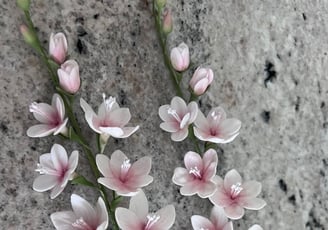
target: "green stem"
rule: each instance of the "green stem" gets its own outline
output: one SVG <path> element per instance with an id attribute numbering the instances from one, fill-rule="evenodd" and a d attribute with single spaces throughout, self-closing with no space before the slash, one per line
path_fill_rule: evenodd
<path id="1" fill-rule="evenodd" d="M 212 149 L 216 150 L 217 148 L 217 144 L 210 142 L 205 142 L 204 145 L 205 151 L 206 151 L 212 148 Z"/>
<path id="2" fill-rule="evenodd" d="M 201 150 L 198 143 L 198 139 L 196 138 L 194 134 L 193 127 L 191 124 L 188 129 L 189 129 L 188 136 L 192 141 L 194 143 L 196 152 L 200 154 L 201 154 L 202 151 Z"/>

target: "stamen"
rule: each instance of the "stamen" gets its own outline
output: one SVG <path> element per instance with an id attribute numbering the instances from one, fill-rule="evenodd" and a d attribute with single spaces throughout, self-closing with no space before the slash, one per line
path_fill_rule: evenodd
<path id="1" fill-rule="evenodd" d="M 44 174 L 50 175 L 59 176 L 66 172 L 67 171 L 59 172 L 55 170 L 51 170 L 53 169 L 43 167 L 40 163 L 37 163 L 37 169 L 36 167 L 35 171 L 38 172 L 43 175 Z"/>
<path id="2" fill-rule="evenodd" d="M 116 101 L 116 98 L 114 97 L 110 97 L 107 99 L 106 100 L 106 96 L 104 92 L 102 95 L 104 103 L 105 103 L 106 109 L 107 110 L 111 110 L 112 107 Z"/>
<path id="3" fill-rule="evenodd" d="M 234 198 L 238 196 L 239 194 L 243 189 L 241 186 L 241 183 L 238 182 L 238 183 L 232 185 L 231 188 L 231 197 Z"/>
<path id="4" fill-rule="evenodd" d="M 88 230 L 92 230 L 92 228 L 86 223 L 82 217 L 81 217 L 78 219 L 73 223 L 72 222 L 72 226 L 79 229 Z"/>
<path id="5" fill-rule="evenodd" d="M 201 173 L 197 166 L 195 166 L 189 170 L 189 174 L 193 174 L 195 177 L 200 178 L 202 177 Z"/>
<path id="6" fill-rule="evenodd" d="M 52 121 L 53 120 L 51 116 L 49 116 L 51 115 L 47 113 L 40 109 L 37 102 L 33 102 L 29 107 L 29 111 L 33 113 L 36 113 L 46 118 L 48 118 L 49 121 Z"/>
<path id="7" fill-rule="evenodd" d="M 160 216 L 156 214 L 148 214 L 147 217 L 148 220 L 146 225 L 144 229 L 146 230 L 150 229 L 152 225 L 156 223 L 160 218 Z"/>
<path id="8" fill-rule="evenodd" d="M 44 168 L 43 168 L 41 164 L 37 163 L 37 169 L 35 169 L 35 171 L 40 173 L 41 174 L 48 174 L 48 171 Z"/>
<path id="9" fill-rule="evenodd" d="M 129 169 L 131 166 L 130 160 L 127 158 L 125 159 L 124 160 L 121 166 L 121 175 L 123 180 L 124 180 L 126 175 L 129 170 Z"/>
<path id="10" fill-rule="evenodd" d="M 190 118 L 190 113 L 187 113 L 183 118 L 180 124 L 180 129 L 183 129 L 184 127 L 188 122 Z"/>
<path id="11" fill-rule="evenodd" d="M 177 110 L 175 110 L 171 108 L 168 109 L 168 114 L 172 115 L 178 122 L 181 122 L 181 120 L 179 116 L 176 111 Z"/>
<path id="12" fill-rule="evenodd" d="M 217 111 L 213 111 L 211 114 L 211 117 L 215 120 L 220 119 L 222 115 L 221 114 L 221 113 Z"/>

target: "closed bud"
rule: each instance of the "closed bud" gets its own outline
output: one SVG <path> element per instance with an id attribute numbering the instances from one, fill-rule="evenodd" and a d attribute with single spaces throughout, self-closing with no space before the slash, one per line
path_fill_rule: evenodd
<path id="1" fill-rule="evenodd" d="M 166 0 L 155 0 L 155 3 L 158 9 L 162 9 L 166 4 Z"/>
<path id="2" fill-rule="evenodd" d="M 185 43 L 181 43 L 178 47 L 174 47 L 171 51 L 170 55 L 171 63 L 175 70 L 180 71 L 180 72 L 185 70 L 188 68 L 190 61 L 189 53 L 189 49 L 187 45 Z"/>
<path id="3" fill-rule="evenodd" d="M 67 41 L 65 35 L 62 33 L 58 33 L 54 35 L 53 32 L 50 37 L 49 46 L 49 53 L 52 58 L 59 64 L 61 64 L 65 61 L 66 57 L 67 49 Z"/>
<path id="4" fill-rule="evenodd" d="M 164 11 L 162 29 L 163 31 L 166 35 L 172 32 L 173 27 L 173 23 L 172 18 L 171 10 L 167 9 Z"/>
<path id="5" fill-rule="evenodd" d="M 32 31 L 25 25 L 21 25 L 20 27 L 20 31 L 23 36 L 25 41 L 26 41 L 26 43 L 34 47 L 35 43 L 36 43 L 36 39 Z"/>
<path id="6" fill-rule="evenodd" d="M 17 4 L 20 9 L 24 11 L 28 11 L 30 6 L 30 0 L 17 0 Z"/>
<path id="7" fill-rule="evenodd" d="M 61 88 L 65 90 L 67 92 L 72 94 L 76 93 L 79 89 L 80 88 L 80 84 L 79 67 L 77 62 L 73 60 L 69 60 L 67 61 L 61 65 L 61 68 L 57 70 L 59 81 Z"/>
<path id="8" fill-rule="evenodd" d="M 212 82 L 214 77 L 213 71 L 209 68 L 202 68 L 198 67 L 193 75 L 193 76 L 189 83 L 191 89 L 193 90 L 194 94 L 199 96 L 200 95 L 204 94 L 204 93 L 208 87 Z"/>

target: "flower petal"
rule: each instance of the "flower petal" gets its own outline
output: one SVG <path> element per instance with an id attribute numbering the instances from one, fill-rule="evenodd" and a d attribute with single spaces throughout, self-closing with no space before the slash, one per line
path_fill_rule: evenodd
<path id="1" fill-rule="evenodd" d="M 230 119 L 226 119 L 220 123 L 220 128 L 219 126 L 220 133 L 220 137 L 227 139 L 227 138 L 235 135 L 240 130 L 241 126 L 241 121 L 237 119 L 231 118 Z"/>
<path id="2" fill-rule="evenodd" d="M 57 128 L 49 125 L 43 124 L 38 124 L 40 125 L 35 125 L 31 127 L 27 130 L 27 135 L 30 137 L 44 137 L 49 135 L 53 133 L 56 129 Z"/>
<path id="3" fill-rule="evenodd" d="M 65 169 L 67 168 L 68 162 L 68 158 L 67 153 L 63 146 L 62 146 L 58 144 L 54 144 L 51 149 L 51 158 L 54 165 L 55 169 L 60 172 Z"/>
<path id="4" fill-rule="evenodd" d="M 51 191 L 50 196 L 51 199 L 55 199 L 64 189 L 67 183 L 67 179 L 66 181 L 65 179 L 64 184 L 58 184 L 54 187 L 53 187 Z"/>
<path id="5" fill-rule="evenodd" d="M 216 188 L 215 184 L 211 182 L 206 182 L 208 183 L 203 182 L 201 186 L 198 186 L 199 190 L 198 188 L 197 194 L 202 198 L 207 198 L 212 195 L 213 195 L 214 191 L 215 193 Z"/>
<path id="6" fill-rule="evenodd" d="M 52 214 L 51 215 L 50 217 L 53 224 L 57 230 L 68 229 L 69 229 L 72 227 L 72 223 L 74 223 L 75 222 L 77 218 L 74 213 L 75 212 L 69 211 L 63 211 L 61 212 L 56 212 Z"/>
<path id="7" fill-rule="evenodd" d="M 192 226 L 194 230 L 205 229 L 216 229 L 214 225 L 213 225 L 211 221 L 204 217 L 199 215 L 193 215 L 191 218 L 191 220 Z"/>
<path id="8" fill-rule="evenodd" d="M 263 229 L 260 225 L 256 224 L 252 226 L 247 230 L 263 230 Z"/>
<path id="9" fill-rule="evenodd" d="M 188 127 L 184 127 L 186 128 L 182 129 L 177 132 L 171 134 L 171 138 L 172 140 L 177 142 L 182 141 L 188 136 Z"/>
<path id="10" fill-rule="evenodd" d="M 116 209 L 115 214 L 116 219 L 119 226 L 122 230 L 143 230 L 143 224 L 141 220 L 137 217 L 135 213 L 125 208 L 120 208 L 120 207 Z"/>
<path id="11" fill-rule="evenodd" d="M 62 123 L 56 126 L 56 129 L 53 134 L 55 135 L 59 135 L 58 134 L 66 131 L 64 130 L 68 130 L 66 128 L 67 121 L 68 123 L 68 118 L 66 118 Z"/>
<path id="12" fill-rule="evenodd" d="M 184 157 L 184 163 L 188 171 L 193 168 L 197 167 L 199 171 L 202 171 L 203 169 L 203 161 L 199 154 L 192 151 L 190 151 L 186 153 Z"/>
<path id="13" fill-rule="evenodd" d="M 117 150 L 112 153 L 109 165 L 109 167 L 114 177 L 119 177 L 121 172 L 121 167 L 123 163 L 126 159 L 128 159 L 126 155 L 120 150 Z M 109 175 L 111 175 L 110 173 Z"/>
<path id="14" fill-rule="evenodd" d="M 259 210 L 263 208 L 266 204 L 266 203 L 263 199 L 257 198 L 249 198 L 247 199 L 242 199 L 241 204 L 244 208 L 252 210 Z"/>
<path id="15" fill-rule="evenodd" d="M 216 175 L 216 170 L 218 162 L 218 159 L 216 151 L 213 149 L 209 149 L 204 153 L 203 160 L 204 169 L 203 178 L 207 180 L 209 180 L 214 177 L 215 173 Z"/>
<path id="16" fill-rule="evenodd" d="M 99 222 L 102 224 L 96 229 L 98 230 L 103 229 L 103 230 L 107 229 L 108 225 L 108 215 L 107 211 L 106 206 L 103 199 L 100 197 L 99 197 L 97 202 L 95 212 L 96 210 L 96 217 L 97 215 Z"/>
<path id="17" fill-rule="evenodd" d="M 190 115 L 189 124 L 193 123 L 196 119 L 198 114 L 199 108 L 198 110 L 198 106 L 196 102 L 193 101 L 188 104 L 188 108 Z"/>
<path id="18" fill-rule="evenodd" d="M 168 113 L 168 111 L 170 107 L 170 105 L 163 105 L 159 107 L 159 111 L 158 111 L 160 118 L 164 121 L 175 121 L 174 117 Z"/>
<path id="19" fill-rule="evenodd" d="M 262 186 L 260 185 L 262 184 L 256 181 L 247 181 L 242 184 L 243 190 L 241 191 L 239 196 L 242 197 L 255 197 L 260 194 Z"/>
<path id="20" fill-rule="evenodd" d="M 128 108 L 120 108 L 111 112 L 109 117 L 107 118 L 109 119 L 112 126 L 116 126 L 120 127 L 124 126 L 128 123 L 131 118 L 131 116 L 130 112 Z"/>
<path id="21" fill-rule="evenodd" d="M 151 228 L 153 230 L 166 230 L 171 228 L 174 223 L 176 214 L 175 213 L 175 209 L 173 205 L 169 205 L 165 207 L 156 212 L 156 215 L 160 216 L 159 220 L 156 222 L 154 224 Z"/>
<path id="22" fill-rule="evenodd" d="M 102 154 L 97 154 L 96 157 L 96 163 L 98 168 L 102 175 L 106 177 L 108 176 L 112 176 L 111 170 L 110 167 L 110 161 L 108 157 L 106 155 Z M 122 165 L 122 162 L 121 163 Z"/>
<path id="23" fill-rule="evenodd" d="M 71 200 L 72 208 L 77 217 L 82 217 L 86 223 L 94 223 L 94 220 L 97 219 L 96 213 L 94 209 L 86 200 L 79 196 L 75 194 L 72 194 L 71 196 Z"/>
<path id="24" fill-rule="evenodd" d="M 242 184 L 242 179 L 239 173 L 234 169 L 230 170 L 225 176 L 224 181 L 224 187 L 226 191 L 230 191 L 231 190 L 231 186 L 234 185 L 238 184 L 238 183 Z"/>
<path id="25" fill-rule="evenodd" d="M 217 186 L 217 189 L 213 195 L 209 197 L 209 200 L 214 204 L 218 206 L 225 207 L 230 206 L 232 202 L 230 197 L 226 192 L 223 186 Z"/>
<path id="26" fill-rule="evenodd" d="M 223 108 L 221 107 L 215 107 L 210 110 L 207 116 L 207 120 L 211 127 L 215 127 L 226 119 L 226 114 Z"/>
<path id="27" fill-rule="evenodd" d="M 167 121 L 169 122 L 164 122 L 160 124 L 160 128 L 165 131 L 170 132 L 177 132 L 179 129 L 179 124 L 175 121 Z"/>
<path id="28" fill-rule="evenodd" d="M 72 152 L 69 158 L 68 164 L 69 166 L 69 171 L 68 171 L 70 174 L 74 172 L 77 167 L 78 163 L 79 155 L 78 150 L 77 152 L 76 150 Z"/>
<path id="29" fill-rule="evenodd" d="M 244 214 L 244 208 L 240 207 L 242 206 L 236 205 L 231 205 L 226 207 L 225 206 L 224 210 L 227 217 L 233 220 L 241 219 Z"/>
<path id="30" fill-rule="evenodd" d="M 116 138 L 126 138 L 133 134 L 134 133 L 139 129 L 139 126 L 135 126 L 137 127 L 124 127 L 122 128 L 123 134 L 120 136 Z"/>
<path id="31" fill-rule="evenodd" d="M 181 98 L 177 96 L 175 96 L 171 101 L 171 108 L 175 110 L 180 117 L 183 117 L 187 112 L 187 106 L 184 100 Z"/>
<path id="32" fill-rule="evenodd" d="M 29 107 L 32 108 L 36 107 L 37 109 L 36 113 L 35 111 L 34 113 L 32 109 L 33 115 L 36 119 L 42 123 L 49 124 L 51 124 L 53 121 L 53 114 L 57 113 L 56 112 L 54 108 L 49 105 L 45 103 L 31 103 L 33 104 Z"/>
<path id="33" fill-rule="evenodd" d="M 123 135 L 124 134 L 123 130 L 119 127 L 99 127 L 99 130 L 104 133 L 108 134 L 116 138 L 117 138 Z"/>
<path id="34" fill-rule="evenodd" d="M 176 185 L 178 185 L 182 186 L 189 182 L 193 180 L 193 179 L 190 175 L 188 171 L 185 168 L 179 167 L 174 170 L 174 174 L 172 180 Z"/>
<path id="35" fill-rule="evenodd" d="M 151 169 L 151 158 L 149 157 L 142 157 L 134 163 L 132 164 L 131 168 L 130 168 L 128 173 L 128 177 L 133 177 L 140 176 L 144 175 L 149 174 L 149 173 Z"/>
<path id="36" fill-rule="evenodd" d="M 34 180 L 33 185 L 33 189 L 38 192 L 43 192 L 52 189 L 57 183 L 57 177 L 52 175 L 40 175 Z"/>
<path id="37" fill-rule="evenodd" d="M 52 107 L 56 109 L 56 113 L 59 115 L 61 121 L 62 119 L 63 121 L 65 114 L 65 108 L 64 103 L 62 99 L 59 94 L 54 94 L 52 100 Z"/>
<path id="38" fill-rule="evenodd" d="M 191 182 L 191 183 L 186 184 L 180 188 L 180 191 L 181 195 L 187 196 L 191 196 L 197 193 L 198 191 L 198 185 L 195 181 L 195 183 Z"/>
<path id="39" fill-rule="evenodd" d="M 140 220 L 143 220 L 148 214 L 148 202 L 146 197 L 143 191 L 141 189 L 140 192 L 135 196 L 131 198 L 129 206 L 129 210 L 130 210 L 136 214 Z"/>
<path id="40" fill-rule="evenodd" d="M 212 209 L 211 213 L 211 217 L 210 218 L 213 224 L 215 225 L 216 229 L 223 229 L 223 228 L 228 222 L 228 218 L 226 216 L 223 208 L 219 206 L 214 206 Z"/>

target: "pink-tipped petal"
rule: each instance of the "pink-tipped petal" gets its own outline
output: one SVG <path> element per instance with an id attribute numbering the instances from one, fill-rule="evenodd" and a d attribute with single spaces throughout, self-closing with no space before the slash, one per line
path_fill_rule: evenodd
<path id="1" fill-rule="evenodd" d="M 160 128 L 165 131 L 170 132 L 177 132 L 179 129 L 179 124 L 175 121 L 171 121 L 173 122 L 167 121 L 169 122 L 164 122 L 160 124 Z"/>
<path id="2" fill-rule="evenodd" d="M 68 163 L 68 158 L 67 153 L 63 146 L 62 146 L 58 144 L 54 144 L 51 149 L 51 158 L 55 168 L 57 169 L 55 170 L 61 171 L 65 168 L 67 167 Z"/>
<path id="3" fill-rule="evenodd" d="M 116 209 L 115 214 L 116 219 L 119 226 L 122 230 L 143 230 L 143 224 L 141 220 L 137 217 L 135 213 L 125 208 L 120 208 L 120 207 Z"/>
<path id="4" fill-rule="evenodd" d="M 198 193 L 198 195 L 202 198 L 207 198 L 214 194 L 214 193 L 216 189 L 216 188 L 215 184 L 211 182 L 206 182 L 208 183 L 202 183 L 202 187 L 201 185 L 200 187 L 197 193 Z"/>
<path id="5" fill-rule="evenodd" d="M 237 205 L 231 205 L 229 206 L 224 208 L 225 213 L 227 217 L 233 220 L 237 220 L 242 218 L 244 214 L 244 210 L 241 206 Z"/>
<path id="6" fill-rule="evenodd" d="M 62 99 L 58 94 L 54 94 L 52 100 L 52 107 L 55 108 L 61 120 L 63 120 L 65 115 L 65 108 L 64 103 Z"/>
<path id="7" fill-rule="evenodd" d="M 196 167 L 201 171 L 203 170 L 203 161 L 199 154 L 191 151 L 190 151 L 186 153 L 184 157 L 184 163 L 188 171 L 189 170 L 193 168 Z"/>
<path id="8" fill-rule="evenodd" d="M 40 175 L 34 180 L 33 185 L 33 189 L 38 192 L 43 192 L 52 189 L 57 183 L 57 177 L 52 175 Z"/>
<path id="9" fill-rule="evenodd" d="M 96 215 L 102 224 L 96 229 L 98 230 L 103 229 L 103 230 L 107 229 L 108 225 L 108 214 L 106 206 L 104 200 L 100 197 L 99 197 L 97 202 L 95 212 L 96 210 Z"/>
<path id="10" fill-rule="evenodd" d="M 223 187 L 219 187 L 218 185 L 216 192 L 213 195 L 209 197 L 209 200 L 214 204 L 218 206 L 225 207 L 231 206 L 232 202 L 230 198 L 229 194 L 227 194 Z"/>
<path id="11" fill-rule="evenodd" d="M 34 110 L 33 111 L 32 109 L 33 115 L 36 119 L 42 123 L 49 124 L 53 122 L 53 116 L 56 112 L 54 108 L 49 105 L 45 103 L 36 103 L 38 104 L 33 103 L 30 107 L 31 108 L 32 106 L 32 108 L 36 107 L 38 112 L 33 112 Z"/>
<path id="12" fill-rule="evenodd" d="M 53 134 L 56 135 L 60 133 L 64 133 L 65 131 L 66 129 L 67 131 L 66 125 L 68 121 L 68 118 L 66 118 L 60 125 L 56 127 L 56 129 Z"/>
<path id="13" fill-rule="evenodd" d="M 143 191 L 141 190 L 137 195 L 131 198 L 129 206 L 129 210 L 130 210 L 136 214 L 140 220 L 142 220 L 147 216 L 149 211 L 148 208 L 148 202 L 146 197 Z"/>
<path id="14" fill-rule="evenodd" d="M 216 169 L 218 161 L 218 159 L 216 151 L 213 149 L 208 149 L 204 154 L 203 159 L 203 163 L 205 172 L 203 176 L 203 177 L 207 179 L 211 179 L 216 173 Z"/>
<path id="15" fill-rule="evenodd" d="M 206 229 L 213 230 L 215 229 L 215 227 L 212 223 L 211 221 L 204 217 L 199 215 L 193 215 L 191 218 L 192 226 L 194 230 Z"/>
<path id="16" fill-rule="evenodd" d="M 79 196 L 75 194 L 72 194 L 71 196 L 71 200 L 72 208 L 77 217 L 82 217 L 86 223 L 94 223 L 97 218 L 96 213 L 94 209 L 86 200 Z"/>
<path id="17" fill-rule="evenodd" d="M 50 196 L 51 199 L 55 199 L 64 189 L 66 185 L 67 181 L 66 182 L 64 185 L 65 186 L 60 186 L 62 185 L 58 184 L 54 187 L 53 188 L 51 191 Z"/>
<path id="18" fill-rule="evenodd" d="M 149 157 L 142 157 L 133 164 L 132 165 L 129 171 L 128 177 L 136 177 L 145 175 L 150 173 L 151 167 L 151 158 Z"/>
<path id="19" fill-rule="evenodd" d="M 181 115 L 182 114 L 186 114 L 187 112 L 187 106 L 185 102 L 182 98 L 175 96 L 171 101 L 171 108 L 175 110 L 177 113 L 177 114 Z"/>
<path id="20" fill-rule="evenodd" d="M 126 159 L 128 159 L 126 155 L 120 150 L 117 150 L 113 152 L 111 156 L 110 163 L 109 165 L 110 169 L 115 177 L 119 177 L 121 171 L 121 167 L 123 163 Z M 110 173 L 109 175 L 111 175 Z"/>
<path id="21" fill-rule="evenodd" d="M 193 90 L 196 95 L 200 95 L 204 93 L 209 85 L 209 82 L 207 78 L 205 78 L 200 80 L 194 85 Z"/>
<path id="22" fill-rule="evenodd" d="M 27 135 L 30 137 L 44 137 L 49 135 L 53 133 L 56 129 L 57 128 L 46 124 L 38 124 L 40 125 L 35 125 L 31 127 L 27 130 Z"/>
<path id="23" fill-rule="evenodd" d="M 223 208 L 219 206 L 215 206 L 212 208 L 211 215 L 210 220 L 211 220 L 214 225 L 215 225 L 216 229 L 223 229 L 223 227 L 227 224 L 228 220 L 228 218 L 226 216 Z"/>
<path id="24" fill-rule="evenodd" d="M 235 185 L 239 183 L 241 184 L 242 183 L 242 179 L 239 173 L 234 169 L 230 170 L 225 176 L 224 181 L 224 186 L 225 190 L 229 191 L 231 190 L 231 186 L 234 185 Z"/>
<path id="25" fill-rule="evenodd" d="M 187 139 L 188 133 L 188 129 L 187 127 L 183 129 L 182 129 L 177 132 L 171 134 L 171 139 L 174 141 L 178 142 L 183 141 L 186 137 Z"/>

